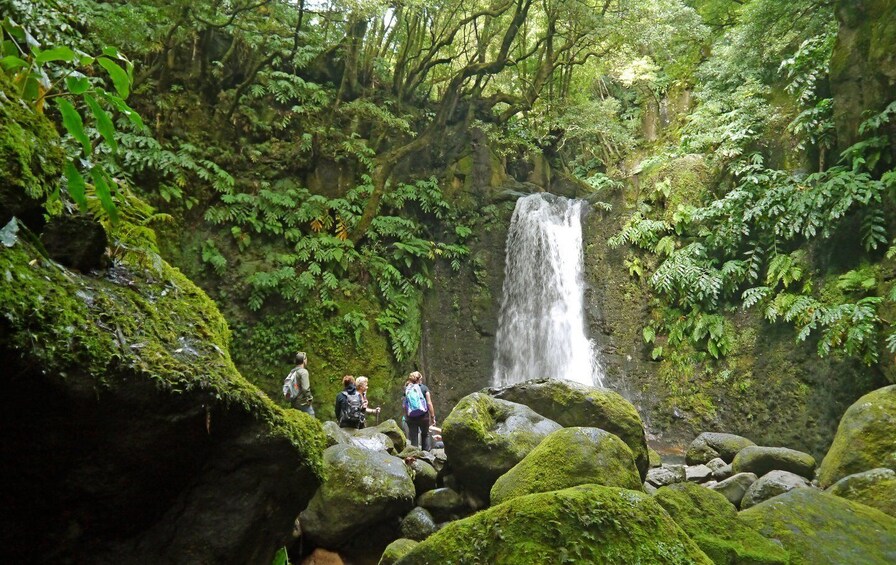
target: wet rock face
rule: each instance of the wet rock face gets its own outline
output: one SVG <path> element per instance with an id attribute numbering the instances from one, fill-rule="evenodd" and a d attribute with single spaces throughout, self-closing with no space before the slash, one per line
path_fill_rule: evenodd
<path id="1" fill-rule="evenodd" d="M 98 390 L 86 385 L 82 374 L 43 375 L 5 350 L 1 359 L 10 379 L 0 400 L 0 424 L 5 434 L 0 449 L 5 484 L 4 511 L 0 536 L 1 553 L 14 562 L 133 562 L 137 557 L 148 562 L 175 562 L 185 554 L 208 562 L 231 563 L 262 562 L 288 541 L 294 517 L 310 498 L 316 478 L 297 468 L 294 448 L 284 439 L 264 439 L 264 430 L 242 411 L 208 403 L 205 397 L 161 393 L 149 382 L 137 380 L 126 390 Z"/>

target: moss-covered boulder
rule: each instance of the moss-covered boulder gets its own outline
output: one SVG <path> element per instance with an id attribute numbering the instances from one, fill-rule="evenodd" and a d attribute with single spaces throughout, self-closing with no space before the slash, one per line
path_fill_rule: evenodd
<path id="1" fill-rule="evenodd" d="M 399 538 L 388 545 L 385 549 L 377 565 L 393 565 L 410 552 L 419 542 L 406 538 Z"/>
<path id="2" fill-rule="evenodd" d="M 583 484 L 595 484 L 641 490 L 641 481 L 630 450 L 617 436 L 597 428 L 572 427 L 558 430 L 548 436 L 519 463 L 498 479 L 491 490 L 491 504 L 499 504 L 517 496 L 562 489 Z"/>
<path id="3" fill-rule="evenodd" d="M 896 385 L 891 385 L 864 395 L 848 408 L 841 419 L 833 443 L 819 466 L 818 479 L 820 486 L 827 488 L 843 477 L 876 468 L 887 468 L 896 469 Z"/>
<path id="4" fill-rule="evenodd" d="M 387 525 L 398 526 L 398 520 L 412 508 L 415 494 L 413 482 L 404 462 L 400 459 L 382 452 L 362 449 L 351 445 L 338 445 L 327 448 L 324 454 L 324 471 L 327 478 L 312 498 L 308 506 L 300 515 L 302 530 L 312 542 L 330 548 L 341 548 L 351 545 L 353 549 L 364 547 L 375 547 L 381 540 L 367 538 L 380 530 L 371 526 Z"/>
<path id="5" fill-rule="evenodd" d="M 600 428 L 618 436 L 631 450 L 635 458 L 636 465 L 643 480 L 650 465 L 643 422 L 634 406 L 619 394 L 611 390 L 579 384 L 571 381 L 551 379 L 529 381 L 501 389 L 489 389 L 489 394 L 495 397 L 528 406 L 540 414 L 566 427 L 582 426 Z"/>
<path id="6" fill-rule="evenodd" d="M 419 541 L 424 539 L 436 531 L 438 528 L 433 516 L 424 508 L 417 506 L 408 513 L 401 521 L 401 533 L 403 537 Z"/>
<path id="7" fill-rule="evenodd" d="M 734 473 L 753 473 L 760 477 L 769 472 L 775 470 L 787 471 L 809 479 L 813 479 L 816 465 L 815 459 L 811 455 L 792 449 L 780 447 L 748 446 L 738 452 L 731 464 Z"/>
<path id="8" fill-rule="evenodd" d="M 795 489 L 740 512 L 740 518 L 767 538 L 779 541 L 789 553 L 792 565 L 845 564 L 883 564 L 896 562 L 896 520 L 876 509 L 831 495 L 818 489 Z"/>
<path id="9" fill-rule="evenodd" d="M 756 445 L 751 440 L 734 434 L 711 432 L 702 432 L 690 445 L 686 454 L 686 461 L 689 465 L 704 464 L 715 458 L 720 458 L 730 464 L 739 451 L 746 447 Z"/>
<path id="10" fill-rule="evenodd" d="M 442 430 L 446 453 L 458 480 L 472 493 L 486 503 L 491 489 L 497 479 L 519 462 L 548 435 L 562 426 L 546 418 L 524 405 L 494 398 L 482 393 L 474 393 L 462 399 L 444 422 Z"/>
<path id="11" fill-rule="evenodd" d="M 841 479 L 827 490 L 828 493 L 838 496 L 876 508 L 891 516 L 896 517 L 896 470 L 879 468 L 848 476 Z"/>
<path id="12" fill-rule="evenodd" d="M 670 515 L 678 524 L 717 565 L 754 564 L 789 564 L 787 553 L 778 545 L 760 535 L 757 531 L 740 520 L 735 509 L 723 495 L 693 483 L 680 483 L 659 489 L 654 495 L 655 499 Z"/>
<path id="13" fill-rule="evenodd" d="M 649 495 L 637 491 L 594 485 L 583 485 L 563 490 L 522 496 L 480 512 L 468 518 L 448 524 L 412 550 L 398 563 L 405 565 L 447 563 L 480 563 L 518 565 L 571 562 L 592 563 L 711 564 L 712 562 Z"/>
<path id="14" fill-rule="evenodd" d="M 0 427 L 5 431 L 0 454 L 5 481 L 4 512 L 15 520 L 6 521 L 0 540 L 11 562 L 128 562 L 138 555 L 145 562 L 177 562 L 188 556 L 195 562 L 270 562 L 276 550 L 291 540 L 295 516 L 312 496 L 320 480 L 324 436 L 319 422 L 295 410 L 284 411 L 237 372 L 228 355 L 229 329 L 214 304 L 183 275 L 160 260 L 152 271 L 120 264 L 97 276 L 83 276 L 45 260 L 38 250 L 20 239 L 0 248 L 0 358 L 4 391 L 0 405 Z"/>

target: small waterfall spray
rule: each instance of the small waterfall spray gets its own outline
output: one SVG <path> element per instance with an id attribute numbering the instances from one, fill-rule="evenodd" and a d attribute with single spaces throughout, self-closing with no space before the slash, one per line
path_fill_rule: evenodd
<path id="1" fill-rule="evenodd" d="M 505 386 L 535 378 L 561 378 L 589 385 L 602 386 L 601 369 L 596 359 L 593 342 L 586 337 L 583 301 L 583 258 L 581 224 L 580 218 L 584 202 L 539 192 L 517 200 L 507 239 L 505 276 L 496 342 L 493 382 L 494 386 Z"/>

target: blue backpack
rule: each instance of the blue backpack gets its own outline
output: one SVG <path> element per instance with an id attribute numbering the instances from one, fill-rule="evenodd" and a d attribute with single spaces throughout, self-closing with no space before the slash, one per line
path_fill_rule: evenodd
<path id="1" fill-rule="evenodd" d="M 405 392 L 405 402 L 408 417 L 420 417 L 426 415 L 428 412 L 428 408 L 425 397 L 419 384 L 407 385 Z"/>

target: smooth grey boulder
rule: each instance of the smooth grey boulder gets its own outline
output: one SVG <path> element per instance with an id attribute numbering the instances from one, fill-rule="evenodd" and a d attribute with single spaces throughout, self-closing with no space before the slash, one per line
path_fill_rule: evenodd
<path id="1" fill-rule="evenodd" d="M 438 527 L 431 513 L 424 508 L 418 506 L 413 509 L 402 519 L 401 526 L 401 533 L 404 538 L 421 541 L 437 531 Z"/>
<path id="2" fill-rule="evenodd" d="M 335 445 L 347 445 L 351 444 L 351 435 L 347 432 L 338 426 L 337 422 L 331 421 L 327 421 L 322 423 L 324 432 L 326 436 L 326 443 L 327 447 L 331 447 Z"/>
<path id="3" fill-rule="evenodd" d="M 757 480 L 749 487 L 740 504 L 740 508 L 743 510 L 776 496 L 797 488 L 809 488 L 810 484 L 808 480 L 801 476 L 785 471 L 775 470 L 764 475 Z"/>
<path id="4" fill-rule="evenodd" d="M 746 492 L 749 488 L 758 478 L 755 473 L 739 473 L 714 485 L 709 488 L 724 495 L 735 507 L 739 506 Z"/>
<path id="5" fill-rule="evenodd" d="M 437 472 L 430 463 L 424 460 L 414 458 L 408 465 L 412 473 L 415 490 L 417 496 L 427 491 L 435 489 L 437 485 Z"/>
<path id="6" fill-rule="evenodd" d="M 556 422 L 564 427 L 596 427 L 616 435 L 631 449 L 642 481 L 650 465 L 644 425 L 634 405 L 612 390 L 584 385 L 572 381 L 557 379 L 533 380 L 499 389 L 488 389 L 489 394 L 495 397 L 528 406 L 536 412 Z"/>
<path id="7" fill-rule="evenodd" d="M 726 479 L 733 475 L 733 471 L 731 465 L 720 458 L 715 458 L 706 463 L 706 466 L 712 470 L 712 477 L 718 481 Z"/>
<path id="8" fill-rule="evenodd" d="M 672 484 L 687 481 L 685 466 L 674 464 L 665 464 L 658 468 L 650 469 L 647 474 L 646 482 L 656 487 L 661 487 Z"/>
<path id="9" fill-rule="evenodd" d="M 559 490 L 582 484 L 595 484 L 640 490 L 641 482 L 631 451 L 625 443 L 615 435 L 597 428 L 571 427 L 558 430 L 550 434 L 519 463 L 498 479 L 492 488 L 490 497 L 492 505 L 499 504 L 517 496 Z"/>
<path id="10" fill-rule="evenodd" d="M 446 419 L 442 431 L 447 456 L 457 479 L 466 489 L 483 501 L 488 501 L 491 488 L 497 479 L 518 463 L 548 435 L 561 428 L 560 424 L 546 418 L 525 405 L 498 399 L 482 393 L 474 393 L 461 399 Z"/>
<path id="11" fill-rule="evenodd" d="M 365 535 L 371 526 L 404 516 L 413 506 L 415 491 L 413 481 L 403 460 L 381 452 L 366 450 L 350 445 L 336 445 L 326 449 L 324 453 L 324 473 L 327 478 L 312 498 L 308 506 L 299 516 L 303 532 L 312 542 L 328 548 L 337 549 L 351 543 L 357 546 L 376 545 L 380 540 L 366 540 Z"/>
<path id="12" fill-rule="evenodd" d="M 685 467 L 686 481 L 691 482 L 701 483 L 709 480 L 712 476 L 712 470 L 707 466 L 702 464 L 700 465 L 693 465 Z"/>
<path id="13" fill-rule="evenodd" d="M 457 519 L 470 513 L 471 509 L 462 496 L 455 491 L 449 488 L 438 488 L 424 493 L 417 498 L 417 505 L 424 508 L 430 512 L 434 519 L 438 522 Z"/>
<path id="14" fill-rule="evenodd" d="M 746 447 L 756 445 L 751 440 L 734 434 L 711 432 L 702 432 L 690 445 L 686 454 L 686 463 L 690 465 L 704 464 L 713 459 L 720 458 L 727 463 L 731 462 L 740 450 Z"/>
<path id="15" fill-rule="evenodd" d="M 378 432 L 374 429 L 363 429 L 361 430 L 353 430 L 349 432 L 350 438 L 350 444 L 363 449 L 388 453 L 393 456 L 397 453 L 391 439 L 384 434 Z"/>
<path id="16" fill-rule="evenodd" d="M 368 419 L 368 427 L 363 430 L 360 430 L 360 434 L 368 433 L 372 430 L 377 433 L 383 434 L 390 439 L 396 453 L 400 453 L 404 450 L 408 443 L 407 439 L 402 429 L 394 419 L 388 419 L 377 425 L 371 426 Z"/>
<path id="17" fill-rule="evenodd" d="M 830 494 L 838 496 L 876 508 L 896 518 L 896 471 L 886 468 L 878 468 L 867 471 L 850 475 L 841 479 L 827 490 Z"/>
<path id="18" fill-rule="evenodd" d="M 751 472 L 761 476 L 774 470 L 788 471 L 812 480 L 816 465 L 815 459 L 809 454 L 788 448 L 780 447 L 750 446 L 743 449 L 737 454 L 732 462 L 732 468 L 735 473 Z"/>

